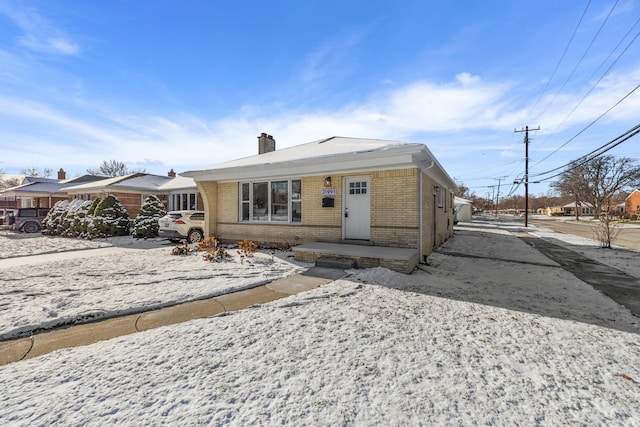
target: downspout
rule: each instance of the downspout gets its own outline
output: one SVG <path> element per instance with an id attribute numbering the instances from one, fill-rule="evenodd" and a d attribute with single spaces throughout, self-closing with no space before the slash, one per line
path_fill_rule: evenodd
<path id="1" fill-rule="evenodd" d="M 420 169 L 419 186 L 419 240 L 419 260 L 426 261 L 424 260 L 423 243 L 423 205 L 424 201 L 423 194 L 423 172 L 435 166 L 435 162 L 432 160 L 429 165 L 425 167 Z"/>

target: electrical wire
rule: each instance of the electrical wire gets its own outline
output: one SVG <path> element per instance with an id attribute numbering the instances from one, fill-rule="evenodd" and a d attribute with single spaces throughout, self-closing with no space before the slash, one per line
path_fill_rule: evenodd
<path id="1" fill-rule="evenodd" d="M 538 164 L 547 159 L 564 147 L 588 129 L 617 106 L 637 90 L 640 86 L 639 84 L 611 107 L 595 119 L 579 132 L 555 150 L 550 153 L 541 160 L 537 162 L 534 166 Z M 545 175 L 560 168 L 556 168 L 549 171 L 547 171 L 533 175 L 531 176 L 538 176 Z"/>
<path id="2" fill-rule="evenodd" d="M 552 99 L 537 117 L 536 119 L 539 119 L 555 101 L 557 97 L 564 88 L 569 81 L 573 76 L 578 68 L 579 67 L 602 30 L 617 5 L 619 0 L 616 1 L 609 11 L 607 16 L 602 23 L 600 27 L 583 53 L 581 57 L 576 64 L 571 72 L 565 80 L 561 86 L 556 92 Z"/>
<path id="3" fill-rule="evenodd" d="M 540 95 L 534 104 L 532 110 L 535 110 L 539 102 L 545 93 L 559 68 L 559 67 L 563 60 L 578 31 L 590 5 L 591 0 L 589 0 L 582 14 L 578 23 L 575 28 L 573 33 L 563 52 L 550 77 L 547 81 Z M 538 117 L 542 114 L 541 113 Z"/>
<path id="4" fill-rule="evenodd" d="M 557 168 L 555 168 L 543 174 L 531 175 L 534 177 L 545 175 L 561 169 L 565 169 L 562 171 L 546 178 L 536 179 L 539 182 L 546 181 L 561 175 L 566 172 L 574 169 L 600 156 L 640 133 L 640 124 L 637 124 L 626 132 L 600 147 L 582 156 L 576 160 Z"/>

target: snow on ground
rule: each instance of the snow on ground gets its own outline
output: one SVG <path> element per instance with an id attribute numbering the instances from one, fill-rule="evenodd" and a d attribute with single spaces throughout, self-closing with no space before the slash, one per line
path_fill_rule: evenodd
<path id="1" fill-rule="evenodd" d="M 62 252 L 66 251 L 109 247 L 113 246 L 116 239 L 102 239 L 92 240 L 76 239 L 48 236 L 44 236 L 40 234 L 29 234 L 12 232 L 5 229 L 0 232 L 0 260 L 13 257 Z M 119 238 L 118 241 L 124 243 L 124 239 Z M 128 238 L 129 242 L 135 239 Z"/>
<path id="2" fill-rule="evenodd" d="M 486 222 L 462 227 L 449 242 L 412 276 L 381 269 L 351 270 L 348 277 L 315 290 L 234 313 L 161 328 L 77 348 L 68 349 L 1 367 L 0 424 L 25 425 L 324 425 L 640 425 L 640 354 L 638 318 L 595 291 L 507 232 L 511 225 Z"/>
<path id="3" fill-rule="evenodd" d="M 123 237 L 92 241 L 44 236 L 3 238 L 0 234 L 0 253 L 11 255 L 0 262 L 0 339 L 14 338 L 40 329 L 100 318 L 104 318 L 167 306 L 175 303 L 211 297 L 268 283 L 275 279 L 300 272 L 303 268 L 279 257 L 259 252 L 253 257 L 242 260 L 236 250 L 228 250 L 232 257 L 220 262 L 206 262 L 200 252 L 182 256 L 170 255 L 174 245 L 168 245 L 161 239 L 146 241 Z M 49 258 L 62 258 L 53 262 L 25 263 L 36 257 L 19 256 L 25 253 L 46 254 L 52 249 L 58 249 L 56 254 L 47 254 Z M 146 245 L 147 249 L 135 249 Z"/>

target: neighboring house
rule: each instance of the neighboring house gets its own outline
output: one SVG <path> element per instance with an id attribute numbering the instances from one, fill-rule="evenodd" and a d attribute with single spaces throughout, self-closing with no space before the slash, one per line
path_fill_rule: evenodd
<path id="1" fill-rule="evenodd" d="M 473 202 L 470 200 L 455 196 L 454 199 L 454 204 L 455 218 L 457 222 L 472 222 L 473 208 Z"/>
<path id="2" fill-rule="evenodd" d="M 54 179 L 37 177 L 26 177 L 20 185 L 3 190 L 0 193 L 7 197 L 15 197 L 17 201 L 17 208 L 38 207 L 49 208 L 59 201 L 68 199 L 68 195 L 63 189 L 68 186 L 84 183 L 93 182 L 104 179 L 104 177 L 89 175 L 85 175 L 66 180 L 66 173 L 62 168 L 58 172 L 58 179 Z"/>
<path id="3" fill-rule="evenodd" d="M 130 218 L 136 218 L 146 197 L 153 195 L 157 196 L 170 211 L 180 203 L 180 210 L 184 205 L 186 210 L 195 210 L 198 206 L 198 199 L 202 207 L 202 200 L 198 195 L 197 187 L 193 181 L 186 178 L 178 177 L 171 171 L 168 176 L 155 175 L 146 173 L 135 173 L 118 177 L 108 178 L 95 182 L 65 187 L 64 191 L 73 199 L 93 200 L 108 195 L 113 195 L 123 204 Z"/>
<path id="4" fill-rule="evenodd" d="M 18 199 L 14 196 L 8 196 L 0 195 L 0 209 L 7 209 L 11 210 L 19 208 L 18 207 Z"/>
<path id="5" fill-rule="evenodd" d="M 416 259 L 423 259 L 453 234 L 453 195 L 456 185 L 425 145 L 372 139 L 333 137 L 275 151 L 275 139 L 263 133 L 259 138 L 259 155 L 252 156 L 182 173 L 195 180 L 205 203 L 205 234 L 226 241 L 251 240 L 259 244 L 296 245 L 309 242 L 366 243 L 378 246 L 415 249 Z"/>
<path id="6" fill-rule="evenodd" d="M 635 189 L 625 200 L 624 203 L 624 213 L 629 217 L 634 217 L 634 215 L 636 220 L 640 215 L 640 190 Z"/>
<path id="7" fill-rule="evenodd" d="M 577 203 L 578 215 L 593 215 L 593 205 L 587 202 Z M 566 216 L 576 216 L 576 202 L 572 202 L 567 204 L 560 207 L 560 211 Z"/>

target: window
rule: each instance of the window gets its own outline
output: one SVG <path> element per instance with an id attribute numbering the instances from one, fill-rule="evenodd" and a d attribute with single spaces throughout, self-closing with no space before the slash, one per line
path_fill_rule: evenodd
<path id="1" fill-rule="evenodd" d="M 240 221 L 295 223 L 301 222 L 301 180 L 297 179 L 291 180 L 282 180 L 261 182 L 241 183 L 240 188 Z"/>
<path id="2" fill-rule="evenodd" d="M 353 195 L 356 194 L 367 194 L 367 181 L 364 181 L 360 182 L 350 182 L 349 185 L 349 194 Z"/>
<path id="3" fill-rule="evenodd" d="M 438 186 L 437 189 L 438 207 L 442 208 L 443 206 L 443 193 L 442 188 Z"/>
<path id="4" fill-rule="evenodd" d="M 169 211 L 184 210 L 198 210 L 197 201 L 197 193 L 174 193 L 170 195 L 169 202 Z"/>

